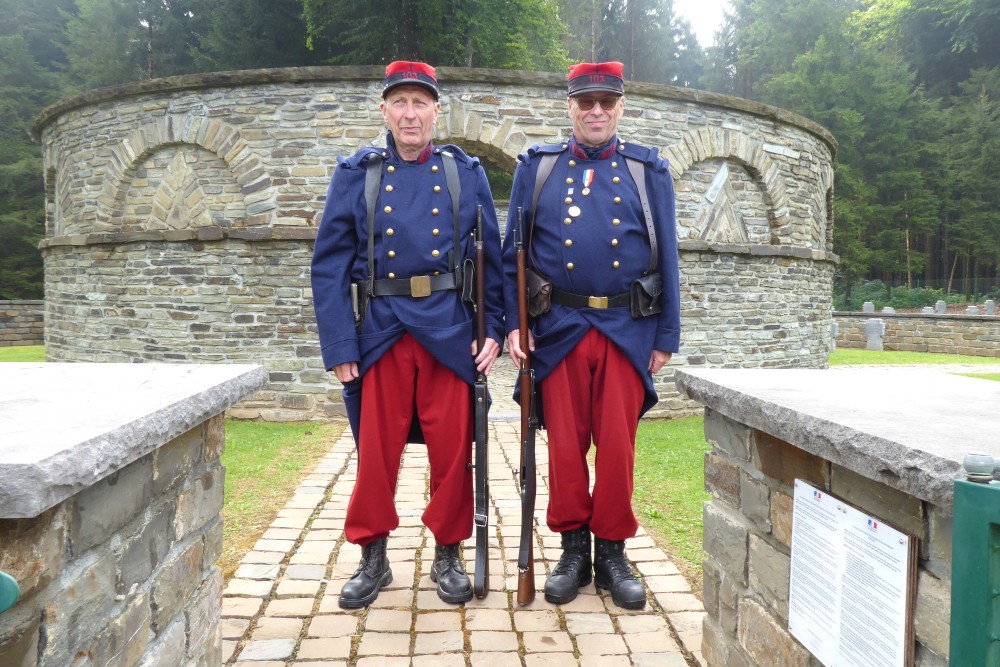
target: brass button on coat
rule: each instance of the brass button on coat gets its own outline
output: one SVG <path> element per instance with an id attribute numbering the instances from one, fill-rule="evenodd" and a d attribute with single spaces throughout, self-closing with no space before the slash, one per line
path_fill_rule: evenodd
<path id="1" fill-rule="evenodd" d="M 441 191 L 441 187 L 439 185 L 435 185 L 433 188 L 433 190 L 435 193 L 439 193 Z"/>
<path id="2" fill-rule="evenodd" d="M 621 202 L 621 198 L 616 196 L 613 200 L 615 204 L 620 204 Z"/>
<path id="3" fill-rule="evenodd" d="M 439 209 L 435 208 L 433 209 L 432 210 L 432 215 L 437 216 L 439 213 Z"/>
<path id="4" fill-rule="evenodd" d="M 438 257 L 440 254 L 439 250 L 435 249 L 431 253 L 433 257 Z"/>
<path id="5" fill-rule="evenodd" d="M 388 278 L 391 279 L 395 279 L 395 274 L 390 272 L 388 275 Z"/>
<path id="6" fill-rule="evenodd" d="M 437 173 L 439 169 L 440 168 L 436 165 L 433 165 L 431 168 L 432 173 Z"/>
<path id="7" fill-rule="evenodd" d="M 392 165 L 389 165 L 387 168 L 387 172 L 390 173 L 394 173 L 395 169 L 396 168 Z"/>
<path id="8" fill-rule="evenodd" d="M 394 188 L 393 187 L 390 183 L 389 185 L 386 185 L 385 190 L 387 192 L 392 192 Z"/>
<path id="9" fill-rule="evenodd" d="M 617 269 L 621 266 L 620 265 L 619 261 L 614 261 L 613 264 L 613 268 Z"/>
<path id="10" fill-rule="evenodd" d="M 390 250 L 388 253 L 388 257 L 390 258 L 394 258 L 396 255 L 395 251 Z"/>
<path id="11" fill-rule="evenodd" d="M 564 245 L 567 247 L 572 247 L 573 243 L 573 241 L 569 239 L 568 239 L 564 241 Z"/>
<path id="12" fill-rule="evenodd" d="M 384 208 L 384 212 L 388 214 L 392 212 L 392 207 L 390 206 L 385 206 Z"/>
<path id="13" fill-rule="evenodd" d="M 620 220 L 618 219 L 613 219 L 612 223 L 614 227 L 615 226 L 619 226 L 620 224 Z"/>
<path id="14" fill-rule="evenodd" d="M 386 231 L 386 235 L 389 236 L 395 235 L 394 234 L 394 229 L 392 228 L 388 228 Z"/>
<path id="15" fill-rule="evenodd" d="M 433 236 L 437 236 L 440 234 L 440 230 L 436 228 L 432 230 L 432 234 Z"/>
<path id="16" fill-rule="evenodd" d="M 574 268 L 574 264 L 571 262 L 566 264 L 566 268 L 569 270 L 573 270 Z"/>

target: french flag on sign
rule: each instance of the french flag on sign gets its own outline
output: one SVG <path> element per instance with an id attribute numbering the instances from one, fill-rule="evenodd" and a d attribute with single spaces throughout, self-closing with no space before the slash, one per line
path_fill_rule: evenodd
<path id="1" fill-rule="evenodd" d="M 870 518 L 868 520 L 868 527 L 872 530 L 877 530 L 878 528 L 878 522 Z"/>
<path id="2" fill-rule="evenodd" d="M 819 500 L 823 499 L 822 498 L 822 494 L 819 490 L 815 490 L 813 491 L 814 499 Z"/>

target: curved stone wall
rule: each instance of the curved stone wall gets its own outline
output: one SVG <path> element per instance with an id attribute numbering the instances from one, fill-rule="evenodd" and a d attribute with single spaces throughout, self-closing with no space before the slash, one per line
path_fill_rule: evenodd
<path id="1" fill-rule="evenodd" d="M 385 140 L 380 111 L 380 67 L 327 67 L 223 73 L 171 78 L 94 91 L 62 101 L 43 111 L 34 128 L 44 147 L 47 235 L 42 244 L 46 270 L 46 354 L 57 361 L 127 361 L 260 362 L 270 371 L 269 386 L 233 413 L 247 418 L 298 419 L 341 414 L 339 389 L 321 367 L 309 285 L 309 259 L 335 157 Z M 683 349 L 659 379 L 663 400 L 653 414 L 680 414 L 698 409 L 673 388 L 673 369 L 686 366 L 764 367 L 825 366 L 830 343 L 831 291 L 836 258 L 831 252 L 834 138 L 817 124 L 780 109 L 701 91 L 649 84 L 626 83 L 627 103 L 619 134 L 626 140 L 656 146 L 669 158 L 676 188 L 682 277 Z M 554 143 L 569 137 L 564 77 L 554 74 L 441 67 L 438 71 L 444 90 L 435 142 L 456 144 L 510 171 L 518 154 L 534 143 Z"/>

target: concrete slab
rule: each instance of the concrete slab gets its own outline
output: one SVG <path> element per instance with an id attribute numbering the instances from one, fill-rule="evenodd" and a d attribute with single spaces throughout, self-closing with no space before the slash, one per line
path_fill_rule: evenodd
<path id="1" fill-rule="evenodd" d="M 0 518 L 31 518 L 131 463 L 248 396 L 264 385 L 267 375 L 263 367 L 257 365 L 0 363 L 0 481 Z"/>

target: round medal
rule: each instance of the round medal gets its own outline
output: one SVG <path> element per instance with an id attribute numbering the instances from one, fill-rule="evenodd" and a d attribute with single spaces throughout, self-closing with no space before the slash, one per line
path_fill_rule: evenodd
<path id="1" fill-rule="evenodd" d="M 581 210 L 578 206 L 574 205 L 569 207 L 568 214 L 572 217 L 577 217 L 581 214 Z"/>

